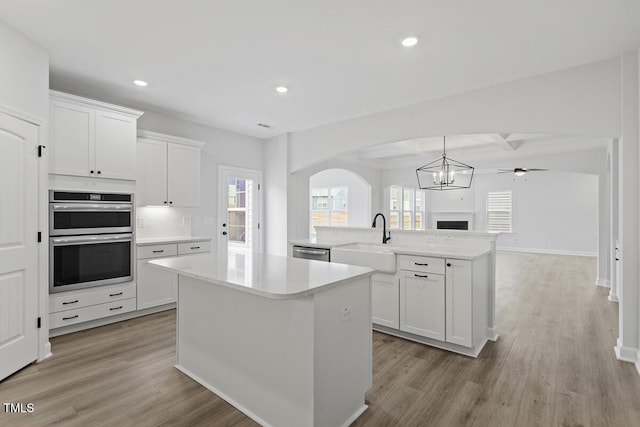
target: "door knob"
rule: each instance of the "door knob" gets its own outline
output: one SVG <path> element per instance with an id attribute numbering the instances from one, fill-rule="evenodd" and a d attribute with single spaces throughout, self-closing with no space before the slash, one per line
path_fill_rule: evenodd
<path id="1" fill-rule="evenodd" d="M 223 230 L 222 235 L 226 235 L 225 236 L 228 234 L 226 233 L 228 232 L 224 231 Z"/>
<path id="2" fill-rule="evenodd" d="M 224 223 L 222 225 L 223 227 L 227 227 L 225 226 L 228 224 Z"/>

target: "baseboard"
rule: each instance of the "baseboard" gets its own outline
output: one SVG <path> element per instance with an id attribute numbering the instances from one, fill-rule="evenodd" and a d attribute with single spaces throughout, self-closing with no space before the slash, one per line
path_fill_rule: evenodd
<path id="1" fill-rule="evenodd" d="M 42 355 L 39 357 L 38 362 L 40 362 L 52 356 L 51 348 L 51 344 L 50 341 L 47 341 L 44 347 L 44 351 Z"/>
<path id="2" fill-rule="evenodd" d="M 487 339 L 495 342 L 499 338 L 499 334 L 497 332 L 496 328 L 492 328 L 491 327 L 487 328 Z"/>
<path id="3" fill-rule="evenodd" d="M 52 337 L 68 334 L 106 325 L 152 314 L 163 311 L 175 308 L 177 303 L 172 303 L 142 310 L 139 310 L 99 319 L 77 324 L 49 330 L 49 336 Z"/>
<path id="4" fill-rule="evenodd" d="M 626 362 L 634 363 L 637 367 L 639 362 L 638 355 L 639 351 L 636 349 L 621 346 L 619 342 L 614 348 L 615 353 L 618 360 Z"/>
<path id="5" fill-rule="evenodd" d="M 640 349 L 637 353 L 637 359 L 635 363 L 635 366 L 638 373 L 640 376 Z"/>
<path id="6" fill-rule="evenodd" d="M 605 287 L 609 288 L 611 287 L 610 282 L 610 280 L 601 278 L 596 278 L 595 282 L 595 286 L 596 285 L 600 287 Z"/>
<path id="7" fill-rule="evenodd" d="M 610 292 L 608 298 L 609 301 L 612 302 L 619 302 L 619 300 L 618 296 L 611 291 Z"/>
<path id="8" fill-rule="evenodd" d="M 531 253 L 549 254 L 558 255 L 583 256 L 588 257 L 597 257 L 597 252 L 575 251 L 558 250 L 548 249 L 529 248 L 511 247 L 497 247 L 496 250 L 499 251 L 520 252 Z"/>

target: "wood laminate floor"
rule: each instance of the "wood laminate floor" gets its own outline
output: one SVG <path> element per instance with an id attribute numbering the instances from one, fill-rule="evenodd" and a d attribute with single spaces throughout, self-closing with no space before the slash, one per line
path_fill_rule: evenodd
<path id="1" fill-rule="evenodd" d="M 369 408 L 353 425 L 361 426 L 640 426 L 640 377 L 632 364 L 617 362 L 613 350 L 617 334 L 617 305 L 607 300 L 608 289 L 594 287 L 595 263 L 594 258 L 499 252 L 497 274 L 497 322 L 500 338 L 488 344 L 477 360 L 374 332 L 374 385 L 367 395 Z M 145 426 L 168 425 L 193 426 L 254 426 L 253 422 L 228 404 L 175 369 L 175 311 L 170 311 L 52 339 L 54 356 L 42 363 L 31 365 L 0 383 L 0 402 L 34 403 L 34 413 L 12 414 L 0 413 L 0 426 Z"/>

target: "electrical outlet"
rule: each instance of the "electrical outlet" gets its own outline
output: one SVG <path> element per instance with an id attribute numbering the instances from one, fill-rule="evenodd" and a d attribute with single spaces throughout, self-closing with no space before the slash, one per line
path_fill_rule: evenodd
<path id="1" fill-rule="evenodd" d="M 449 235 L 448 235 L 443 238 L 443 243 L 445 244 L 452 245 L 454 244 L 454 240 L 453 236 Z"/>
<path id="2" fill-rule="evenodd" d="M 428 235 L 426 238 L 426 243 L 436 243 L 436 236 L 432 235 Z"/>
<path id="3" fill-rule="evenodd" d="M 138 228 L 144 228 L 145 226 L 145 218 L 143 217 L 138 217 L 137 220 L 137 224 Z"/>
<path id="4" fill-rule="evenodd" d="M 341 321 L 344 322 L 350 319 L 351 319 L 352 313 L 352 307 L 350 306 L 346 306 L 342 308 L 341 313 Z"/>

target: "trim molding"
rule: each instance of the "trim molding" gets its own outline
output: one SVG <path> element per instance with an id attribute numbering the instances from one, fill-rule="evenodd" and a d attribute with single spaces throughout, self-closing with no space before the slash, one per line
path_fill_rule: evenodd
<path id="1" fill-rule="evenodd" d="M 576 251 L 557 250 L 549 249 L 526 248 L 514 247 L 497 247 L 496 250 L 499 251 L 522 252 L 561 255 L 579 256 L 594 257 L 598 256 L 596 252 Z"/>
<path id="2" fill-rule="evenodd" d="M 145 112 L 121 106 L 83 97 L 62 92 L 55 90 L 49 90 L 50 97 L 54 100 L 69 101 L 78 103 L 82 103 L 96 108 L 105 109 L 137 117 L 138 118 L 144 114 Z"/>
<path id="3" fill-rule="evenodd" d="M 487 336 L 488 340 L 495 341 L 499 338 L 499 335 L 495 327 L 491 327 L 487 328 Z"/>
<path id="4" fill-rule="evenodd" d="M 610 282 L 610 280 L 601 278 L 596 278 L 595 283 L 596 286 L 611 288 Z"/>
<path id="5" fill-rule="evenodd" d="M 613 293 L 612 289 L 609 294 L 608 299 L 611 302 L 619 303 L 619 299 L 617 295 Z"/>
<path id="6" fill-rule="evenodd" d="M 16 118 L 33 124 L 42 127 L 48 122 L 47 118 L 44 118 L 33 115 L 21 110 L 15 108 L 3 103 L 0 103 L 0 111 L 8 115 Z"/>
<path id="7" fill-rule="evenodd" d="M 635 363 L 636 369 L 639 375 L 640 375 L 640 350 L 638 350 L 637 355 L 637 359 Z"/>
<path id="8" fill-rule="evenodd" d="M 206 143 L 204 142 L 186 138 L 154 132 L 142 129 L 138 129 L 137 134 L 138 138 L 150 139 L 179 144 L 199 147 L 203 147 Z"/>
<path id="9" fill-rule="evenodd" d="M 620 343 L 614 347 L 615 354 L 617 359 L 621 361 L 634 363 L 637 368 L 640 361 L 638 359 L 638 355 L 640 351 L 632 348 L 620 346 Z"/>

